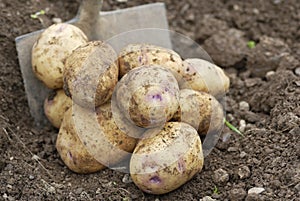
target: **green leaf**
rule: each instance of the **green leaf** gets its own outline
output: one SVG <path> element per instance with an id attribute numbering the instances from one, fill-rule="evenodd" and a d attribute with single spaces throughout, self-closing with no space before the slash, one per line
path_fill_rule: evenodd
<path id="1" fill-rule="evenodd" d="M 238 129 L 225 119 L 224 118 L 225 125 L 235 132 L 244 137 L 244 134 L 239 131 Z"/>
<path id="2" fill-rule="evenodd" d="M 247 44 L 248 48 L 252 49 L 255 48 L 256 44 L 256 42 L 251 40 L 247 42 Z"/>

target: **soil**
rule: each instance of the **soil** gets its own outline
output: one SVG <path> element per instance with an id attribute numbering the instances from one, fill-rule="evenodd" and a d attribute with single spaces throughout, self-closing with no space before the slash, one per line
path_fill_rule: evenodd
<path id="1" fill-rule="evenodd" d="M 226 97 L 226 104 L 227 119 L 245 133 L 243 137 L 225 128 L 217 145 L 206 159 L 203 170 L 190 181 L 175 191 L 160 196 L 143 193 L 131 182 L 125 180 L 128 175 L 107 169 L 98 173 L 86 175 L 75 174 L 65 167 L 55 148 L 56 131 L 53 127 L 36 128 L 30 115 L 17 56 L 14 40 L 17 36 L 38 30 L 51 24 L 53 18 L 61 18 L 63 22 L 76 15 L 80 1 L 0 0 L 0 24 L 0 60 L 1 64 L 0 72 L 0 200 L 172 200 L 199 200 L 207 196 L 217 200 L 270 200 L 295 201 L 300 200 L 300 79 L 299 71 L 300 48 L 300 5 L 298 0 L 271 0 L 261 1 L 218 0 L 214 1 L 198 0 L 177 1 L 165 0 L 170 28 L 186 35 L 197 41 L 201 45 L 215 45 L 208 52 L 218 65 L 222 66 L 231 79 L 231 87 Z M 155 0 L 129 0 L 123 3 L 115 0 L 105 0 L 103 10 L 110 10 L 148 3 Z M 46 9 L 46 14 L 42 22 L 29 16 L 42 9 Z M 265 190 L 259 194 L 249 194 L 248 190 L 254 187 L 261 187 Z M 246 44 L 251 39 L 258 44 L 251 50 Z"/>

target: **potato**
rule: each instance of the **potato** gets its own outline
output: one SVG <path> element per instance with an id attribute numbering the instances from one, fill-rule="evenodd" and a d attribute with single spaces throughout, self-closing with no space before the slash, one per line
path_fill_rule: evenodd
<path id="1" fill-rule="evenodd" d="M 91 41 L 86 44 L 79 47 L 68 57 L 65 64 L 64 79 L 64 90 L 68 96 L 72 97 L 73 101 L 78 104 L 84 107 L 94 108 L 103 104 L 108 101 L 111 97 L 114 88 L 118 80 L 118 73 L 119 69 L 117 63 L 117 57 L 112 47 L 105 43 L 101 41 Z"/>
<path id="2" fill-rule="evenodd" d="M 32 50 L 32 68 L 37 78 L 41 80 L 48 88 L 54 89 L 63 88 L 63 77 L 64 63 L 66 59 L 71 53 L 75 49 L 79 46 L 86 43 L 88 40 L 86 36 L 80 29 L 73 25 L 64 23 L 58 23 L 60 24 L 55 24 L 49 27 L 42 33 L 34 44 Z"/>
<path id="3" fill-rule="evenodd" d="M 138 67 L 143 66 L 159 65 L 166 68 L 170 70 L 178 81 L 181 79 L 182 64 L 182 60 L 179 54 L 172 50 L 165 48 L 153 45 L 147 44 L 131 44 L 127 46 L 120 52 L 119 56 L 120 76 L 124 76 L 128 72 L 134 68 Z"/>
<path id="4" fill-rule="evenodd" d="M 119 82 L 116 88 L 116 97 L 120 110 L 123 111 L 126 117 L 131 120 L 138 126 L 146 128 L 150 128 L 162 125 L 169 120 L 170 120 L 177 110 L 179 105 L 179 88 L 176 79 L 170 71 L 160 66 L 142 66 L 134 69 L 128 72 Z"/>
<path id="5" fill-rule="evenodd" d="M 59 89 L 57 90 L 53 90 L 45 100 L 44 103 L 44 111 L 46 116 L 50 122 L 54 127 L 59 128 L 61 124 L 65 113 L 72 105 L 72 100 L 68 97 L 65 94 L 63 89 Z"/>
<path id="6" fill-rule="evenodd" d="M 107 103 L 99 107 L 95 111 L 84 108 L 78 105 L 74 104 L 72 108 L 64 119 L 63 124 L 59 132 L 56 145 L 58 151 L 62 159 L 69 168 L 74 171 L 80 173 L 84 173 L 93 172 L 101 169 L 105 166 L 108 167 L 112 167 L 119 162 L 128 157 L 135 147 L 137 140 L 134 138 L 127 135 L 116 125 L 114 118 L 121 118 L 118 114 L 112 115 L 111 104 Z M 141 131 L 129 125 L 124 125 L 128 130 L 135 135 L 141 135 Z M 65 121 L 68 126 L 63 126 Z M 77 144 L 74 143 L 75 140 Z"/>
<path id="7" fill-rule="evenodd" d="M 193 90 L 189 89 L 181 89 L 180 92 L 179 104 L 180 104 L 179 110 L 177 111 L 172 120 L 182 122 L 188 123 L 196 129 L 200 135 L 205 135 L 209 132 L 213 131 L 218 132 L 223 128 L 224 122 L 224 114 L 222 106 L 215 97 L 207 93 Z"/>
<path id="8" fill-rule="evenodd" d="M 73 113 L 72 106 L 65 114 L 64 118 L 57 137 L 56 143 L 56 147 L 59 154 L 61 158 L 69 169 L 77 173 L 93 173 L 105 168 L 105 166 L 100 163 L 91 155 L 82 141 L 78 135 L 74 120 L 72 116 Z"/>
<path id="9" fill-rule="evenodd" d="M 193 90 L 206 92 L 218 98 L 223 96 L 227 92 L 229 88 L 230 82 L 229 78 L 225 75 L 224 71 L 219 67 L 205 60 L 194 58 L 190 59 L 183 60 L 183 67 L 184 69 L 182 74 L 183 78 L 179 84 L 180 89 L 193 89 Z"/>
<path id="10" fill-rule="evenodd" d="M 191 179 L 196 173 L 200 172 L 203 166 L 204 157 L 203 156 L 201 141 L 197 131 L 191 126 L 182 122 L 168 122 L 163 129 L 159 130 L 156 128 L 150 129 L 145 132 L 142 139 L 138 143 L 134 151 L 130 161 L 130 172 L 132 180 L 139 188 L 145 192 L 153 194 L 162 194 L 167 193 L 179 187 Z"/>

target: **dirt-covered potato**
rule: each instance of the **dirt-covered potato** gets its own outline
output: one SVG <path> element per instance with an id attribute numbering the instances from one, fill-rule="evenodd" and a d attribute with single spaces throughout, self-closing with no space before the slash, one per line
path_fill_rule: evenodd
<path id="1" fill-rule="evenodd" d="M 88 40 L 86 36 L 80 29 L 73 25 L 64 23 L 58 23 L 60 24 L 55 24 L 49 27 L 42 33 L 34 44 L 32 50 L 32 67 L 33 71 L 39 80 L 40 79 L 48 88 L 54 89 L 63 88 L 63 79 L 64 63 L 66 59 L 72 52 L 75 49 L 79 46 L 85 44 Z"/>
<path id="2" fill-rule="evenodd" d="M 128 72 L 119 82 L 116 88 L 116 97 L 120 109 L 128 119 L 132 120 L 137 126 L 148 128 L 159 126 L 170 120 L 177 110 L 179 105 L 179 88 L 176 79 L 170 71 L 160 66 L 142 66 L 134 69 Z"/>
<path id="3" fill-rule="evenodd" d="M 75 172 L 82 173 L 92 172 L 101 169 L 98 163 L 108 167 L 112 167 L 130 155 L 136 145 L 137 139 L 126 134 L 115 122 L 115 118 L 119 120 L 123 116 L 117 116 L 121 113 L 112 114 L 111 104 L 107 103 L 97 108 L 96 111 L 84 108 L 78 105 L 74 104 L 72 108 L 68 110 L 69 114 L 66 114 L 57 139 L 56 147 L 62 159 L 69 168 Z M 144 131 L 134 128 L 136 127 L 126 124 L 128 125 L 123 125 L 131 135 L 139 136 Z M 63 127 L 65 120 L 68 126 Z M 74 143 L 75 139 L 77 144 Z"/>
<path id="4" fill-rule="evenodd" d="M 153 45 L 147 44 L 129 44 L 120 52 L 119 56 L 120 74 L 121 77 L 134 68 L 146 65 L 146 66 L 155 65 L 159 65 L 166 68 L 170 70 L 178 81 L 179 81 L 181 77 L 182 65 L 182 60 L 179 54 L 172 50 L 165 48 Z"/>
<path id="5" fill-rule="evenodd" d="M 163 129 L 159 130 L 156 128 L 150 129 L 145 132 L 142 139 L 138 143 L 134 151 L 130 161 L 130 172 L 133 182 L 142 190 L 148 193 L 155 194 L 164 194 L 176 189 L 192 178 L 196 173 L 200 172 L 203 166 L 204 159 L 200 137 L 195 129 L 191 126 L 182 122 L 168 122 Z"/>
<path id="6" fill-rule="evenodd" d="M 60 90 L 53 90 L 45 100 L 44 103 L 44 111 L 46 116 L 50 122 L 54 127 L 59 128 L 61 124 L 65 113 L 72 105 L 72 100 L 67 96 L 65 94 L 63 89 L 58 89 Z"/>
<path id="7" fill-rule="evenodd" d="M 220 97 L 224 95 L 229 89 L 230 81 L 222 69 L 214 64 L 202 59 L 193 58 L 191 59 L 187 59 L 183 61 L 183 78 L 179 84 L 180 89 L 193 89 L 193 90 L 206 92 L 216 97 Z"/>
<path id="8" fill-rule="evenodd" d="M 65 64 L 64 77 L 64 90 L 68 96 L 72 97 L 73 101 L 81 106 L 91 108 L 99 106 L 104 103 L 108 101 L 111 97 L 114 88 L 118 80 L 118 74 L 119 70 L 117 62 L 117 57 L 115 52 L 111 46 L 101 41 L 91 41 L 86 44 L 79 47 L 68 57 Z"/>
<path id="9" fill-rule="evenodd" d="M 180 106 L 178 110 L 172 119 L 175 121 L 188 123 L 196 129 L 200 135 L 206 135 L 210 131 L 219 131 L 223 128 L 224 122 L 224 114 L 222 106 L 215 97 L 207 93 L 193 90 L 189 89 L 180 90 L 179 102 Z"/>
<path id="10" fill-rule="evenodd" d="M 72 106 L 66 112 L 56 140 L 56 147 L 59 154 L 61 158 L 69 169 L 77 173 L 89 173 L 96 172 L 100 170 L 105 168 L 105 166 L 98 162 L 89 152 L 83 142 L 78 135 L 78 131 L 76 126 L 72 115 L 73 113 Z"/>

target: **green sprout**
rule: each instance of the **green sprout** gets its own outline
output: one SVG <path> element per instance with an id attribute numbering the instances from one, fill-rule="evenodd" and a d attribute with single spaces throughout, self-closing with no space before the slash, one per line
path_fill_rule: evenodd
<path id="1" fill-rule="evenodd" d="M 234 126 L 224 118 L 224 122 L 226 126 L 235 132 L 244 137 L 244 134 L 240 131 Z"/>
<path id="2" fill-rule="evenodd" d="M 31 18 L 35 19 L 39 18 L 40 15 L 44 15 L 45 13 L 45 11 L 43 10 L 41 10 L 35 13 L 30 15 Z"/>
<path id="3" fill-rule="evenodd" d="M 252 49 L 255 48 L 256 44 L 256 42 L 251 40 L 247 42 L 247 44 L 248 48 Z"/>
<path id="4" fill-rule="evenodd" d="M 213 190 L 213 194 L 219 194 L 219 191 L 217 186 L 214 186 Z"/>

